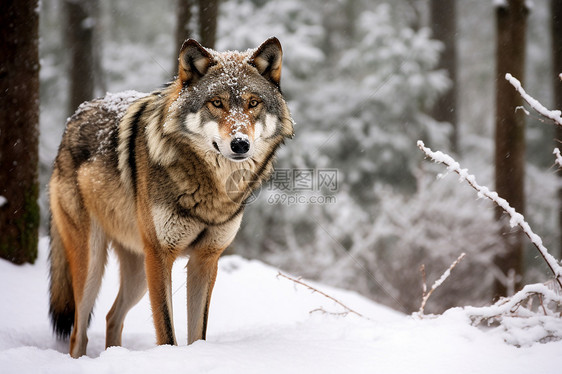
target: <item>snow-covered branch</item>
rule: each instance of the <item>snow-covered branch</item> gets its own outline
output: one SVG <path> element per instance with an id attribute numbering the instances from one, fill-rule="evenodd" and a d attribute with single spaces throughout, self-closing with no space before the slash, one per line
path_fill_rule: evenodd
<path id="1" fill-rule="evenodd" d="M 459 163 L 455 161 L 452 157 L 440 151 L 434 152 L 429 148 L 425 146 L 423 142 L 419 140 L 416 145 L 429 157 L 437 163 L 442 163 L 446 165 L 448 170 L 457 173 L 460 177 L 460 181 L 465 181 L 478 192 L 478 196 L 488 198 L 502 208 L 510 217 L 510 223 L 511 227 L 519 226 L 532 242 L 548 265 L 561 288 L 562 284 L 560 277 L 562 277 L 562 268 L 557 261 L 548 251 L 544 246 L 540 237 L 532 231 L 529 224 L 525 221 L 524 217 L 513 208 L 509 204 L 506 200 L 502 198 L 494 191 L 489 190 L 486 186 L 479 186 L 474 175 L 469 174 L 467 169 L 462 169 Z"/>
<path id="2" fill-rule="evenodd" d="M 476 325 L 483 320 L 499 317 L 498 316 L 514 314 L 521 306 L 528 303 L 530 297 L 540 295 L 544 315 L 555 314 L 544 306 L 552 303 L 554 305 L 562 305 L 562 297 L 559 290 L 549 288 L 546 284 L 531 284 L 525 286 L 519 292 L 508 298 L 502 298 L 493 305 L 484 307 L 476 307 L 468 306 L 463 308 L 469 316 L 475 319 Z M 523 317 L 527 317 L 534 313 L 530 310 L 521 309 L 519 314 Z"/>
<path id="3" fill-rule="evenodd" d="M 559 110 L 550 110 L 545 107 L 537 100 L 525 92 L 519 80 L 518 80 L 510 74 L 508 72 L 505 76 L 505 78 L 517 91 L 526 102 L 536 111 L 543 116 L 552 120 L 559 126 L 562 126 L 562 112 Z"/>
<path id="4" fill-rule="evenodd" d="M 518 80 L 510 74 L 508 72 L 505 77 L 521 96 L 530 106 L 540 114 L 545 117 L 555 122 L 555 124 L 562 127 L 562 111 L 558 110 L 550 110 L 545 107 L 537 100 L 525 92 L 519 80 Z M 555 162 L 559 167 L 562 167 L 562 157 L 558 148 L 555 148 L 553 153 L 556 157 Z M 528 115 L 530 114 L 525 108 L 521 107 L 517 107 L 516 110 L 521 109 Z M 558 76 L 562 81 L 562 73 Z"/>
<path id="5" fill-rule="evenodd" d="M 560 151 L 559 148 L 555 148 L 553 152 L 553 153 L 555 156 L 555 164 L 559 166 L 560 167 L 562 167 L 562 156 Z"/>
<path id="6" fill-rule="evenodd" d="M 527 285 L 520 291 L 508 298 L 502 298 L 490 306 L 479 307 L 467 306 L 460 309 L 451 309 L 450 314 L 460 311 L 471 320 L 474 326 L 487 327 L 497 334 L 507 343 L 518 347 L 531 345 L 537 342 L 545 343 L 562 339 L 562 323 L 560 318 L 562 309 L 562 297 L 561 290 L 555 282 L 551 281 L 545 284 L 535 284 Z"/>

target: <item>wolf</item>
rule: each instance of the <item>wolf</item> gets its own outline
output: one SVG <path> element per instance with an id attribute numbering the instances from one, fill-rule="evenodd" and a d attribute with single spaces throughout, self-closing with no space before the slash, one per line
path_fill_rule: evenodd
<path id="1" fill-rule="evenodd" d="M 216 277 L 218 257 L 232 242 L 240 226 L 246 200 L 272 172 L 275 153 L 285 139 L 293 137 L 293 121 L 280 87 L 283 52 L 279 40 L 273 36 L 254 50 L 217 52 L 189 39 L 184 42 L 180 51 L 177 77 L 161 89 L 148 94 L 126 92 L 83 103 L 67 122 L 49 184 L 51 218 L 50 229 L 50 316 L 54 332 L 60 338 L 70 338 L 70 355 L 76 358 L 86 354 L 88 324 L 104 271 L 109 244 L 114 250 L 120 262 L 120 287 L 115 301 L 106 318 L 106 347 L 120 346 L 125 316 L 148 290 L 158 344 L 176 345 L 172 314 L 171 269 L 178 256 L 188 256 L 187 275 L 188 344 L 205 337 L 211 296 Z"/>

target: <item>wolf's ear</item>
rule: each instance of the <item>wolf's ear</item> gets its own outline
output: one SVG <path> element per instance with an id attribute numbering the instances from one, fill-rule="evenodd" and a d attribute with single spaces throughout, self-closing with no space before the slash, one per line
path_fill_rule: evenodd
<path id="1" fill-rule="evenodd" d="M 180 51 L 179 60 L 178 76 L 184 86 L 188 85 L 195 82 L 205 75 L 209 67 L 211 66 L 213 59 L 210 53 L 196 41 L 192 39 L 187 39 L 183 44 Z"/>
<path id="2" fill-rule="evenodd" d="M 275 37 L 271 37 L 261 44 L 248 62 L 257 69 L 259 73 L 278 87 L 280 83 L 282 63 L 282 48 L 279 40 Z"/>

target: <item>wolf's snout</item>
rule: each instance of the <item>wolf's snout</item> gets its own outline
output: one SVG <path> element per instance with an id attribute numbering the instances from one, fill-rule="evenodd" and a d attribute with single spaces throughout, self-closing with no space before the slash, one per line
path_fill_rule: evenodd
<path id="1" fill-rule="evenodd" d="M 237 154 L 244 154 L 248 152 L 250 148 L 250 143 L 248 139 L 242 138 L 234 138 L 231 142 L 230 146 L 232 151 Z"/>

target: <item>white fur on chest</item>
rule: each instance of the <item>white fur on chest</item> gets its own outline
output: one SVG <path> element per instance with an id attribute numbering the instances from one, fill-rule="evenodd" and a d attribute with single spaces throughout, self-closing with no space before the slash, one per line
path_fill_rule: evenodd
<path id="1" fill-rule="evenodd" d="M 181 217 L 171 209 L 169 207 L 158 205 L 152 205 L 152 215 L 157 238 L 162 245 L 169 248 L 185 248 L 198 236 L 201 231 L 205 228 L 203 224 L 190 217 Z"/>
<path id="2" fill-rule="evenodd" d="M 218 225 L 206 225 L 193 218 L 182 217 L 176 214 L 169 208 L 164 206 L 154 205 L 152 208 L 153 219 L 157 237 L 161 245 L 172 250 L 179 250 L 186 254 L 190 254 L 190 250 L 196 250 L 201 247 L 210 250 L 222 251 L 232 242 L 240 226 L 242 218 L 242 213 L 238 214 L 226 223 Z M 197 248 L 191 248 L 190 246 L 193 242 L 203 231 L 206 234 L 198 241 Z"/>

